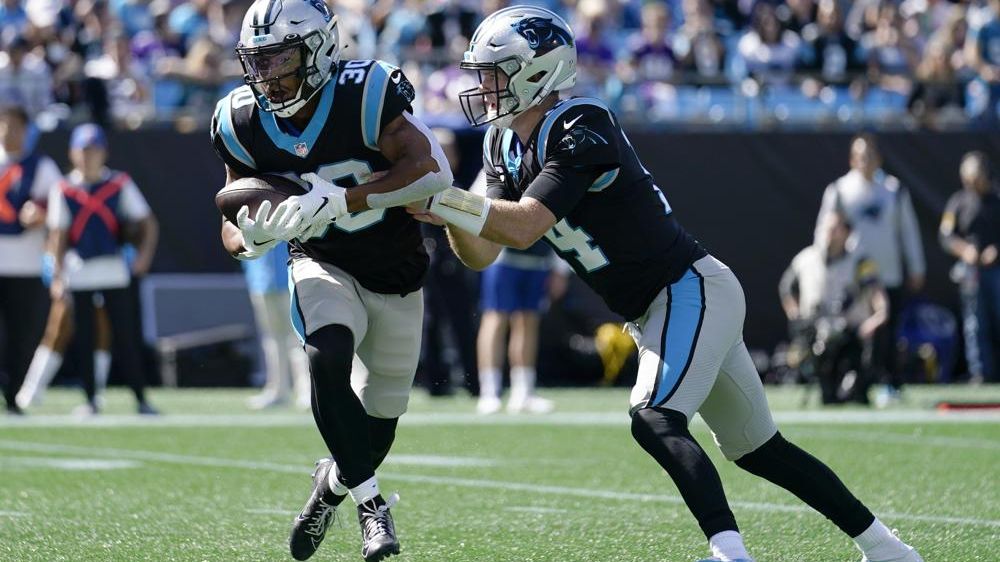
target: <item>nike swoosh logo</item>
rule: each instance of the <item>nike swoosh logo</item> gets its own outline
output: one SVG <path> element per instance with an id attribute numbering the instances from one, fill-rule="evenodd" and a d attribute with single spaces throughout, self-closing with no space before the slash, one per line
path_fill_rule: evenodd
<path id="1" fill-rule="evenodd" d="M 328 204 L 328 197 L 323 197 L 323 202 L 317 209 L 314 213 L 313 217 L 316 217 L 321 210 Z"/>
<path id="2" fill-rule="evenodd" d="M 307 20 L 289 20 L 289 23 L 292 25 L 298 25 L 302 23 Z"/>
<path id="3" fill-rule="evenodd" d="M 578 116 L 570 121 L 564 122 L 563 126 L 564 130 L 568 130 L 573 127 L 573 126 L 582 116 L 583 115 L 578 115 Z"/>
<path id="4" fill-rule="evenodd" d="M 253 241 L 253 244 L 258 245 L 263 245 L 271 242 L 275 240 L 276 239 L 268 239 L 262 242 L 258 241 L 255 238 Z"/>
<path id="5" fill-rule="evenodd" d="M 390 76 L 390 78 L 394 84 L 399 84 L 402 74 L 400 70 L 395 70 Z"/>

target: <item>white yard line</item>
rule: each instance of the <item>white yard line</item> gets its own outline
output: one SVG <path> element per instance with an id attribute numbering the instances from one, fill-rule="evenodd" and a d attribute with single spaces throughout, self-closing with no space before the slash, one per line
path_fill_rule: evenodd
<path id="1" fill-rule="evenodd" d="M 105 415 L 83 418 L 66 415 L 32 415 L 21 417 L 0 417 L 0 429 L 81 427 L 94 428 L 143 427 L 153 428 L 192 427 L 286 427 L 312 426 L 314 422 L 308 414 L 248 414 L 170 414 L 161 416 Z M 902 425 L 916 423 L 934 424 L 971 423 L 1000 423 L 1000 412 L 971 411 L 967 412 L 940 412 L 931 410 L 881 411 L 778 411 L 773 414 L 779 424 L 799 425 L 858 424 Z M 517 415 L 482 416 L 472 413 L 410 413 L 401 417 L 401 424 L 409 427 L 470 425 L 489 426 L 622 426 L 629 424 L 627 413 L 623 412 L 559 412 L 543 416 Z"/>
<path id="2" fill-rule="evenodd" d="M 884 432 L 875 433 L 863 431 L 806 428 L 793 430 L 795 435 L 812 438 L 853 441 L 862 441 L 876 443 L 925 447 L 964 448 L 996 451 L 1000 450 L 1000 439 L 993 440 L 962 437 L 938 436 Z"/>
<path id="3" fill-rule="evenodd" d="M 593 499 L 681 504 L 683 500 L 677 495 L 637 493 L 563 486 L 545 485 L 495 480 L 380 472 L 380 477 L 387 480 L 436 485 L 444 487 L 464 487 L 480 489 L 495 489 Z M 0 440 L 0 449 L 20 451 L 79 454 L 82 450 L 91 456 L 100 455 L 115 458 L 126 458 L 146 461 L 198 466 L 206 466 L 300 474 L 307 474 L 310 467 L 304 466 L 163 453 L 148 451 L 110 448 L 93 448 L 69 445 L 36 443 L 13 440 Z M 965 517 L 884 512 L 880 511 L 879 516 L 887 521 L 904 520 L 972 526 L 1000 527 L 1000 520 Z M 807 506 L 762 502 L 730 501 L 731 505 L 736 508 L 756 511 L 801 513 L 812 511 Z"/>

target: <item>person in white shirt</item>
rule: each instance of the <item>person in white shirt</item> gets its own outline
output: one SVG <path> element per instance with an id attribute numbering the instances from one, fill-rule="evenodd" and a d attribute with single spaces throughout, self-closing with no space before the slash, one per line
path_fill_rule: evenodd
<path id="1" fill-rule="evenodd" d="M 870 379 L 870 353 L 874 335 L 887 319 L 888 300 L 878 278 L 877 265 L 862 252 L 850 238 L 852 226 L 842 213 L 834 212 L 828 215 L 824 229 L 825 246 L 810 245 L 797 254 L 781 278 L 779 289 L 783 308 L 793 329 L 807 347 L 806 356 L 815 357 L 815 375 L 819 382 L 823 404 L 831 404 L 850 400 L 868 404 L 867 392 Z M 850 378 L 844 376 L 852 369 L 857 374 Z"/>
<path id="2" fill-rule="evenodd" d="M 52 78 L 50 70 L 42 58 L 31 52 L 30 45 L 23 36 L 15 35 L 0 52 L 0 99 L 7 103 L 15 103 L 21 105 L 31 117 L 35 116 L 52 104 Z"/>
<path id="3" fill-rule="evenodd" d="M 13 414 L 22 413 L 14 399 L 24 379 L 34 347 L 41 337 L 48 301 L 41 277 L 45 235 L 46 202 L 50 189 L 62 179 L 59 169 L 51 159 L 32 150 L 27 139 L 30 120 L 24 107 L 14 106 L 0 110 L 0 325 L 4 325 L 0 369 L 7 411 Z"/>
<path id="4" fill-rule="evenodd" d="M 919 227 L 909 192 L 902 187 L 898 179 L 881 169 L 881 158 L 873 136 L 862 134 L 853 139 L 850 150 L 850 171 L 829 185 L 824 192 L 815 233 L 816 244 L 822 247 L 825 243 L 824 225 L 828 215 L 839 210 L 854 227 L 854 238 L 877 266 L 881 283 L 885 288 L 889 302 L 889 319 L 876 336 L 873 366 L 886 375 L 891 395 L 897 395 L 902 386 L 902 374 L 896 366 L 896 348 L 893 339 L 907 292 L 916 293 L 923 289 L 926 267 Z"/>
<path id="5" fill-rule="evenodd" d="M 103 130 L 95 124 L 83 124 L 74 129 L 70 144 L 70 158 L 75 168 L 50 196 L 47 224 L 51 230 L 50 249 L 55 258 L 51 294 L 54 301 L 71 295 L 74 313 L 74 346 L 87 400 L 81 412 L 95 415 L 99 410 L 92 358 L 94 350 L 94 295 L 101 293 L 111 326 L 113 351 L 137 398 L 139 414 L 157 414 L 145 398 L 139 334 L 140 327 L 135 325 L 134 303 L 127 290 L 132 275 L 141 276 L 149 271 L 157 239 L 157 224 L 145 199 L 128 174 L 106 168 L 107 142 Z M 123 228 L 135 225 L 140 233 L 136 257 L 130 269 L 123 253 Z"/>

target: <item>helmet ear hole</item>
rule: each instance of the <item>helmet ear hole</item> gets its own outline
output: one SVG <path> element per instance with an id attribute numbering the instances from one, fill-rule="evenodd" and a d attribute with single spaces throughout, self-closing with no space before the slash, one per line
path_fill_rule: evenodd
<path id="1" fill-rule="evenodd" d="M 548 72 L 543 70 L 538 72 L 531 76 L 527 78 L 527 82 L 533 83 L 537 83 L 542 81 L 545 77 Z"/>

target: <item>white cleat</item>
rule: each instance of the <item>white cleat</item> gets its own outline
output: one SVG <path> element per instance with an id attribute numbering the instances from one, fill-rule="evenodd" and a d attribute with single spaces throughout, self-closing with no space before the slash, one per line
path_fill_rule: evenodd
<path id="1" fill-rule="evenodd" d="M 490 415 L 495 414 L 501 410 L 501 399 L 494 397 L 480 397 L 477 403 L 476 411 L 480 415 Z"/>
<path id="2" fill-rule="evenodd" d="M 534 414 L 546 414 L 554 411 L 554 403 L 550 400 L 545 399 L 537 396 L 531 396 L 522 401 L 512 399 L 508 402 L 506 410 L 509 414 L 527 413 Z"/>

